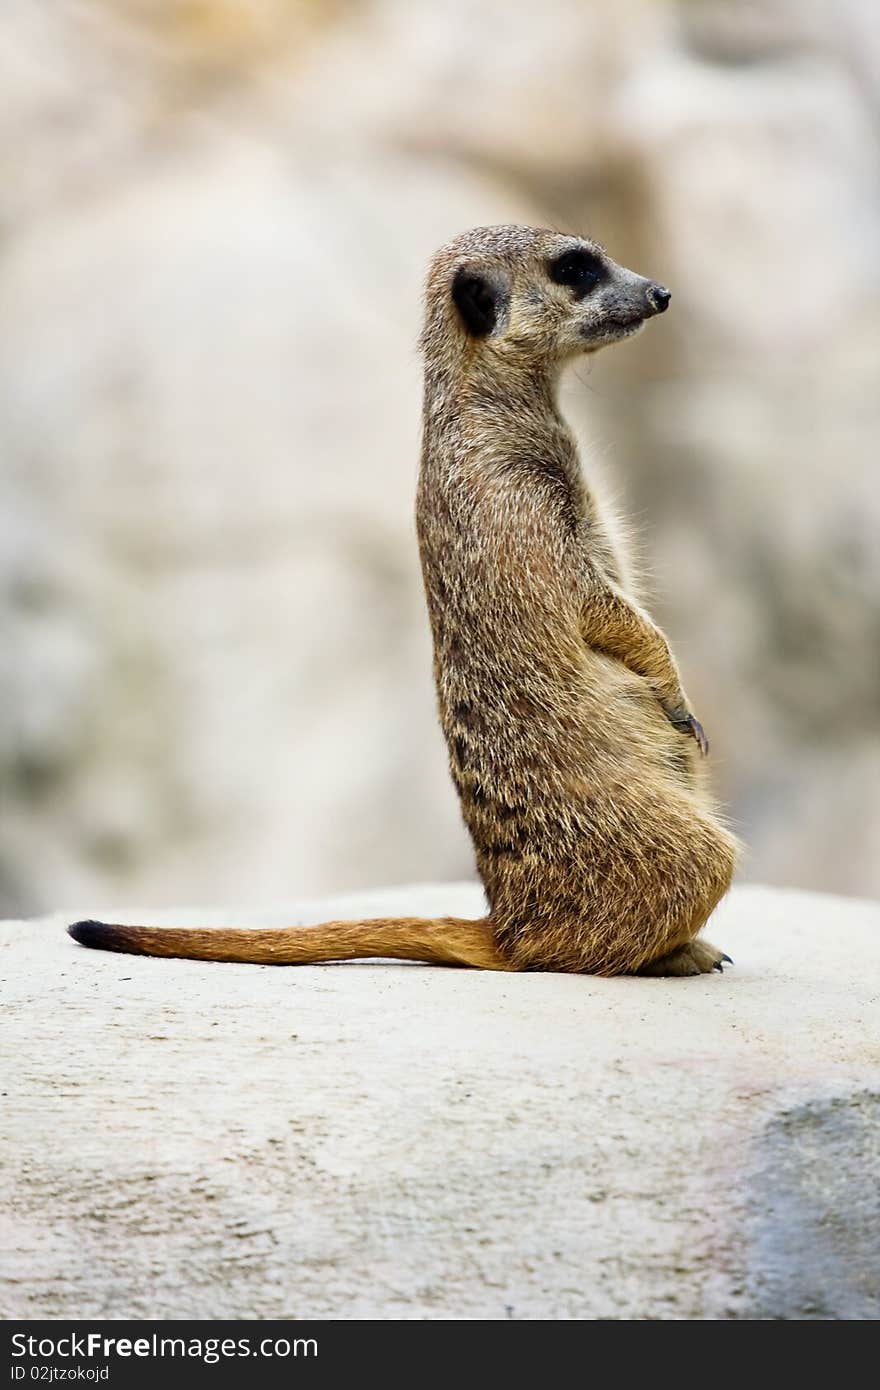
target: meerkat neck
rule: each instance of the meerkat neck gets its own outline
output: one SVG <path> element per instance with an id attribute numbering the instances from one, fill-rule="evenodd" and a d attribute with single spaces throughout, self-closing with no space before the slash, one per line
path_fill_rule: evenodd
<path id="1" fill-rule="evenodd" d="M 513 361 L 499 364 L 499 371 L 473 370 L 467 361 L 428 361 L 425 372 L 424 423 L 426 451 L 438 445 L 445 455 L 464 461 L 484 453 L 509 452 L 526 433 L 532 448 L 539 451 L 543 444 L 559 446 L 562 439 L 577 454 L 574 438 L 558 406 L 558 373 L 546 367 Z"/>

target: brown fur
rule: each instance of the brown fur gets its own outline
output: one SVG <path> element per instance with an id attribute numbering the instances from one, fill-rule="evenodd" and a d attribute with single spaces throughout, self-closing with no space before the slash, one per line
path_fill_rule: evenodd
<path id="1" fill-rule="evenodd" d="M 618 266 L 594 242 L 513 226 L 475 229 L 443 248 L 432 261 L 426 295 L 424 435 L 417 505 L 418 533 L 433 640 L 439 709 L 452 769 L 490 909 L 483 921 L 396 919 L 266 931 L 187 930 L 78 924 L 70 932 L 85 944 L 148 954 L 283 963 L 382 956 L 500 969 L 691 975 L 721 967 L 722 953 L 695 937 L 732 880 L 737 844 L 718 818 L 704 780 L 704 732 L 693 717 L 666 639 L 636 600 L 616 528 L 582 478 L 574 439 L 555 405 L 558 377 L 567 361 L 629 335 L 669 300 L 662 288 Z M 588 253 L 602 278 L 586 290 L 555 282 L 548 268 L 567 251 Z M 462 275 L 479 289 L 476 309 L 460 302 L 453 287 Z"/>

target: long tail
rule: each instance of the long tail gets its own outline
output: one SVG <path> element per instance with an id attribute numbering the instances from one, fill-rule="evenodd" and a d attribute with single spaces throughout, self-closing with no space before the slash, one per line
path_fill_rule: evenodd
<path id="1" fill-rule="evenodd" d="M 198 929 L 116 925 L 84 920 L 68 927 L 69 934 L 83 946 L 125 953 L 216 961 L 287 965 L 372 957 L 385 957 L 496 970 L 512 969 L 497 949 L 489 917 L 477 920 L 457 919 L 382 918 L 357 922 L 330 922 L 319 925 L 260 930 L 215 928 Z"/>

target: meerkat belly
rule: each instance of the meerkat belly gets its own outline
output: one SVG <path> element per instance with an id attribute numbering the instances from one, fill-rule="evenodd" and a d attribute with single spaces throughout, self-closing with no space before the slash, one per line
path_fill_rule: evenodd
<path id="1" fill-rule="evenodd" d="M 686 743 L 671 727 L 644 682 L 615 661 L 585 648 L 571 620 L 550 631 L 546 620 L 536 635 L 525 620 L 498 650 L 487 641 L 479 625 L 451 637 L 454 660 L 437 653 L 437 680 L 441 718 L 449 750 L 452 776 L 460 797 L 464 818 L 482 856 L 558 858 L 560 852 L 578 853 L 586 839 L 613 836 L 642 817 L 653 817 L 657 794 L 684 786 L 691 775 L 693 759 Z"/>

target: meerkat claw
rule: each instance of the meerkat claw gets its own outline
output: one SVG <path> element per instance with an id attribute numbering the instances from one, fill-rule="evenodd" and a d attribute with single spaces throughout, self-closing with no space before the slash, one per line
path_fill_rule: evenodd
<path id="1" fill-rule="evenodd" d="M 707 756 L 709 751 L 709 742 L 701 723 L 693 716 L 689 716 L 687 732 L 694 738 L 698 745 L 702 756 Z"/>
<path id="2" fill-rule="evenodd" d="M 702 756 L 707 756 L 709 751 L 709 742 L 701 723 L 690 713 L 683 714 L 665 709 L 668 718 L 677 731 L 694 739 L 699 747 Z"/>
<path id="3" fill-rule="evenodd" d="M 723 953 L 720 959 L 724 962 L 732 964 L 734 963 L 733 959 L 725 953 Z"/>

